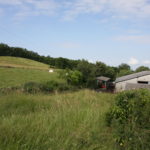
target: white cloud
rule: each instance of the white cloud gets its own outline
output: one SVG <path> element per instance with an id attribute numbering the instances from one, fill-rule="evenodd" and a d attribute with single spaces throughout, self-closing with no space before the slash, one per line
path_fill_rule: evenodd
<path id="1" fill-rule="evenodd" d="M 0 5 L 10 5 L 18 7 L 15 9 L 21 8 L 17 13 L 24 13 L 23 10 L 21 11 L 22 7 L 26 7 L 31 10 L 27 12 L 24 12 L 29 15 L 35 14 L 42 15 L 47 15 L 47 14 L 51 15 L 56 13 L 56 12 L 61 14 L 59 15 L 64 17 L 63 18 L 68 20 L 73 19 L 78 16 L 84 14 L 97 14 L 101 16 L 102 14 L 107 16 L 109 18 L 121 18 L 125 19 L 132 18 L 134 17 L 134 21 L 137 18 L 150 18 L 150 2 L 147 0 L 76 0 L 70 1 L 66 0 L 62 0 L 58 2 L 57 0 L 0 0 Z"/>
<path id="2" fill-rule="evenodd" d="M 132 57 L 132 59 L 131 57 L 128 63 L 130 65 L 135 65 L 139 64 L 139 62 L 136 58 Z"/>
<path id="3" fill-rule="evenodd" d="M 52 10 L 58 7 L 58 3 L 57 3 L 53 0 L 38 0 L 40 1 L 34 0 L 27 0 L 26 3 L 31 4 L 37 9 L 40 10 Z"/>
<path id="4" fill-rule="evenodd" d="M 56 14 L 58 7 L 59 9 L 59 3 L 58 3 L 53 0 L 10 0 L 12 1 L 8 0 L 0 0 L 0 4 L 2 8 L 2 5 L 8 5 L 13 6 L 12 8 L 16 11 L 12 11 L 15 13 L 11 15 L 13 15 L 16 21 L 16 19 L 21 19 L 28 16 L 33 16 L 46 15 L 48 16 L 55 15 L 55 12 Z M 5 7 L 5 11 L 7 12 L 7 7 Z"/>
<path id="5" fill-rule="evenodd" d="M 108 15 L 113 18 L 122 17 L 120 18 L 126 19 L 132 17 L 142 18 L 150 17 L 150 3 L 146 0 L 74 0 L 69 6 L 65 13 L 65 19 L 72 19 L 75 17 L 76 17 L 81 14 L 85 14 L 89 13 L 96 14 L 104 14 Z"/>

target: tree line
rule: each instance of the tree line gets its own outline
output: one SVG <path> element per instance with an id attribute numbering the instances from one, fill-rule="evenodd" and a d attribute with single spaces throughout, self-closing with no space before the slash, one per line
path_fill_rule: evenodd
<path id="1" fill-rule="evenodd" d="M 83 59 L 81 60 L 74 60 L 61 57 L 57 58 L 55 58 L 48 56 L 42 56 L 35 52 L 27 50 L 28 49 L 17 47 L 11 47 L 6 44 L 1 43 L 0 46 L 0 56 L 9 56 L 20 57 L 30 59 L 44 63 L 50 65 L 50 67 L 58 68 L 61 69 L 76 70 L 82 73 L 82 84 L 83 84 L 87 87 L 89 87 L 93 85 L 95 85 L 91 83 L 95 82 L 95 78 L 98 76 L 106 76 L 110 78 L 111 78 L 112 81 L 116 79 L 116 77 L 118 77 L 130 74 L 136 72 L 144 71 L 149 69 L 148 67 L 142 66 L 138 67 L 134 72 L 129 65 L 124 63 L 120 65 L 117 67 L 109 66 L 104 63 L 100 61 L 98 61 L 95 63 L 88 62 L 88 61 Z"/>

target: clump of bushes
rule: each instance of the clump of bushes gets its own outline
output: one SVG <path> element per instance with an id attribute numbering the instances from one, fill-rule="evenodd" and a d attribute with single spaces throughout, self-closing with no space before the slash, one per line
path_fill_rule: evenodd
<path id="1" fill-rule="evenodd" d="M 62 83 L 55 81 L 51 80 L 53 81 L 42 82 L 44 83 L 30 82 L 28 82 L 21 86 L 16 87 L 0 88 L 0 93 L 6 94 L 12 92 L 16 91 L 21 92 L 29 93 L 31 94 L 35 94 L 39 92 L 48 93 L 56 92 L 57 90 L 57 92 L 70 91 L 74 91 L 78 89 L 78 87 L 76 86 L 71 85 L 67 83 Z"/>
<path id="2" fill-rule="evenodd" d="M 66 80 L 66 82 L 70 85 L 78 87 L 81 87 L 83 83 L 83 76 L 81 72 L 77 70 L 73 70 L 75 71 L 67 69 L 65 70 L 61 70 L 59 73 L 59 77 Z"/>
<path id="3" fill-rule="evenodd" d="M 140 89 L 142 90 L 136 90 L 119 93 L 116 97 L 116 101 L 115 105 L 106 115 L 106 122 L 108 126 L 112 128 L 115 135 L 118 150 L 149 150 L 150 148 L 150 97 L 150 91 L 145 89 Z"/>
<path id="4" fill-rule="evenodd" d="M 41 89 L 41 84 L 40 83 L 32 82 L 27 82 L 29 83 L 25 83 L 23 86 L 23 91 L 27 92 L 28 93 L 36 93 L 40 91 Z"/>
<path id="5" fill-rule="evenodd" d="M 39 83 L 33 82 L 29 82 L 25 84 L 24 83 L 23 90 L 25 92 L 30 93 L 34 93 L 43 92 L 48 93 L 56 91 L 61 92 L 69 90 L 74 90 L 77 88 L 75 87 L 74 87 L 70 85 L 69 85 L 66 83 L 60 83 L 56 81 L 47 81 L 49 82 Z"/>

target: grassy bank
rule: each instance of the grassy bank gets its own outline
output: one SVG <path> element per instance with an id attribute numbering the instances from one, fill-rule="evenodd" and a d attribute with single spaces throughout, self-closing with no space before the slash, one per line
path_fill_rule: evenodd
<path id="1" fill-rule="evenodd" d="M 110 150 L 114 149 L 113 144 L 113 138 L 109 129 L 105 126 L 104 119 L 105 112 L 109 110 L 110 106 L 113 105 L 113 95 L 101 93 L 97 93 L 92 91 L 86 90 L 81 91 L 72 93 L 49 95 L 45 95 L 41 94 L 37 95 L 16 94 L 6 95 L 1 95 L 0 104 L 0 150 L 97 150 Z"/>
<path id="2" fill-rule="evenodd" d="M 49 69 L 49 65 L 45 64 L 32 60 L 24 58 L 14 57 L 4 56 L 0 56 L 0 66 L 3 67 L 8 67 L 23 68 L 34 69 L 47 70 Z"/>

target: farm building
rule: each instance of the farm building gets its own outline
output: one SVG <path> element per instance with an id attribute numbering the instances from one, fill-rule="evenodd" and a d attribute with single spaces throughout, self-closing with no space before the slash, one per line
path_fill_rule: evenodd
<path id="1" fill-rule="evenodd" d="M 106 88 L 107 86 L 107 84 L 110 79 L 110 78 L 102 76 L 96 78 L 97 80 L 97 84 L 99 88 Z"/>
<path id="2" fill-rule="evenodd" d="M 114 84 L 110 81 L 111 79 L 107 77 L 101 76 L 96 78 L 97 82 L 97 86 L 100 91 L 102 91 L 113 92 L 114 90 Z"/>
<path id="3" fill-rule="evenodd" d="M 136 73 L 129 75 L 117 78 L 115 82 L 115 88 L 116 92 L 118 92 L 126 90 L 137 89 L 142 88 L 146 88 L 150 89 L 150 71 L 145 71 L 137 73 Z"/>

